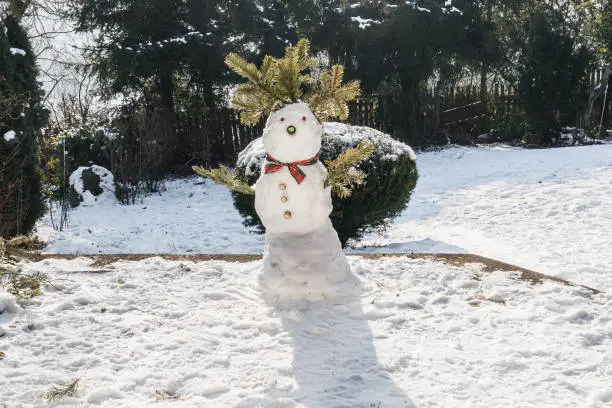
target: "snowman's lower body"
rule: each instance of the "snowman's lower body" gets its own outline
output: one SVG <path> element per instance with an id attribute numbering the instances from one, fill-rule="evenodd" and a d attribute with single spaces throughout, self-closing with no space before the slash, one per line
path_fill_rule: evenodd
<path id="1" fill-rule="evenodd" d="M 337 234 L 329 220 L 322 227 L 303 235 L 284 233 L 266 233 L 265 241 L 262 283 L 266 289 L 279 299 L 316 301 L 323 300 L 340 295 L 345 295 L 343 282 L 347 281 L 350 275 L 350 269 Z"/>

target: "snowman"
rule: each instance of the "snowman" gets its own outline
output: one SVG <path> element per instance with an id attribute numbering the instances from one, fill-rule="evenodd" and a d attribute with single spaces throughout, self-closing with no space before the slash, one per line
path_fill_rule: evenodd
<path id="1" fill-rule="evenodd" d="M 328 172 L 319 159 L 323 129 L 322 125 L 306 103 L 293 103 L 269 115 L 264 131 L 263 140 L 266 156 L 260 176 L 255 185 L 255 209 L 266 229 L 264 255 L 263 283 L 275 293 L 286 295 L 290 298 L 301 298 L 314 301 L 333 296 L 338 284 L 346 279 L 350 270 L 339 239 L 329 217 L 332 210 L 331 187 L 324 187 Z"/>

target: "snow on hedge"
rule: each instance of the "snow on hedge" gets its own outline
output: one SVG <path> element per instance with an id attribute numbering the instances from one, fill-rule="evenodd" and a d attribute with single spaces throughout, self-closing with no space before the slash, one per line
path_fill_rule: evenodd
<path id="1" fill-rule="evenodd" d="M 373 155 L 388 155 L 397 156 L 408 155 L 414 162 L 416 159 L 416 155 L 413 149 L 409 146 L 394 139 L 389 135 L 372 128 L 361 126 L 354 126 L 342 123 L 334 122 L 324 123 L 323 145 L 330 144 L 341 143 L 345 150 L 362 142 L 371 142 L 375 143 L 377 149 Z"/>
<path id="2" fill-rule="evenodd" d="M 410 146 L 397 141 L 386 134 L 377 130 L 367 127 L 355 126 L 334 122 L 324 123 L 323 133 L 322 148 L 324 152 L 327 146 L 335 146 L 340 145 L 343 151 L 362 142 L 371 142 L 375 143 L 377 149 L 374 155 L 376 156 L 380 155 L 387 159 L 393 160 L 402 155 L 408 155 L 414 162 L 416 159 L 416 154 Z M 265 151 L 262 138 L 258 138 L 249 144 L 238 156 L 237 167 L 246 169 L 245 174 L 249 177 L 259 174 L 265 160 Z"/>

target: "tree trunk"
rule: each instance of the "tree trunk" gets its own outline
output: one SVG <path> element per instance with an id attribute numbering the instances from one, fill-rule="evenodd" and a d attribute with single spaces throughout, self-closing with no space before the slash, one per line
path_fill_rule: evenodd
<path id="1" fill-rule="evenodd" d="M 481 67 L 480 88 L 480 97 L 481 101 L 486 102 L 487 100 L 487 82 L 488 68 L 487 64 L 484 60 L 483 56 L 481 54 L 482 63 Z M 493 15 L 492 4 L 492 0 L 487 0 L 485 3 L 485 21 L 489 24 L 491 23 Z"/>
<path id="2" fill-rule="evenodd" d="M 159 73 L 159 92 L 161 99 L 161 103 L 164 108 L 169 112 L 174 112 L 174 103 L 173 86 L 172 71 L 168 70 Z"/>
<path id="3" fill-rule="evenodd" d="M 486 67 L 484 62 L 483 61 L 481 69 L 480 86 L 480 100 L 486 103 L 487 99 L 487 76 L 488 72 L 487 67 Z"/>
<path id="4" fill-rule="evenodd" d="M 32 0 L 10 0 L 10 6 L 11 12 L 13 16 L 17 22 L 21 22 L 24 16 L 27 9 L 31 5 Z"/>
<path id="5" fill-rule="evenodd" d="M 607 124 L 606 116 L 610 102 L 610 98 L 612 97 L 612 88 L 611 84 L 612 78 L 612 68 L 608 67 L 605 72 L 607 77 L 603 104 L 602 108 L 602 112 L 600 120 L 599 133 L 599 139 L 603 138 L 605 134 L 606 122 Z"/>

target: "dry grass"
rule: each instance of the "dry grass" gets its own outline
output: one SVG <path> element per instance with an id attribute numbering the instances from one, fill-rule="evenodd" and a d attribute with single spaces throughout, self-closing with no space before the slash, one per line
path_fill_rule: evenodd
<path id="1" fill-rule="evenodd" d="M 52 389 L 40 395 L 40 398 L 47 400 L 49 402 L 54 402 L 62 398 L 69 396 L 74 396 L 78 390 L 80 379 L 76 379 L 68 383 L 63 385 L 53 386 Z"/>
<path id="2" fill-rule="evenodd" d="M 159 401 L 175 401 L 180 399 L 179 396 L 178 396 L 171 392 L 162 391 L 160 390 L 156 390 L 155 392 L 156 400 Z"/>
<path id="3" fill-rule="evenodd" d="M 0 239 L 0 285 L 6 288 L 7 291 L 21 301 L 26 301 L 40 295 L 42 287 L 51 283 L 45 275 L 38 273 L 30 275 L 21 273 L 18 263 L 24 259 L 33 260 L 41 249 L 46 245 L 38 239 L 23 236 L 19 236 L 9 240 Z"/>

